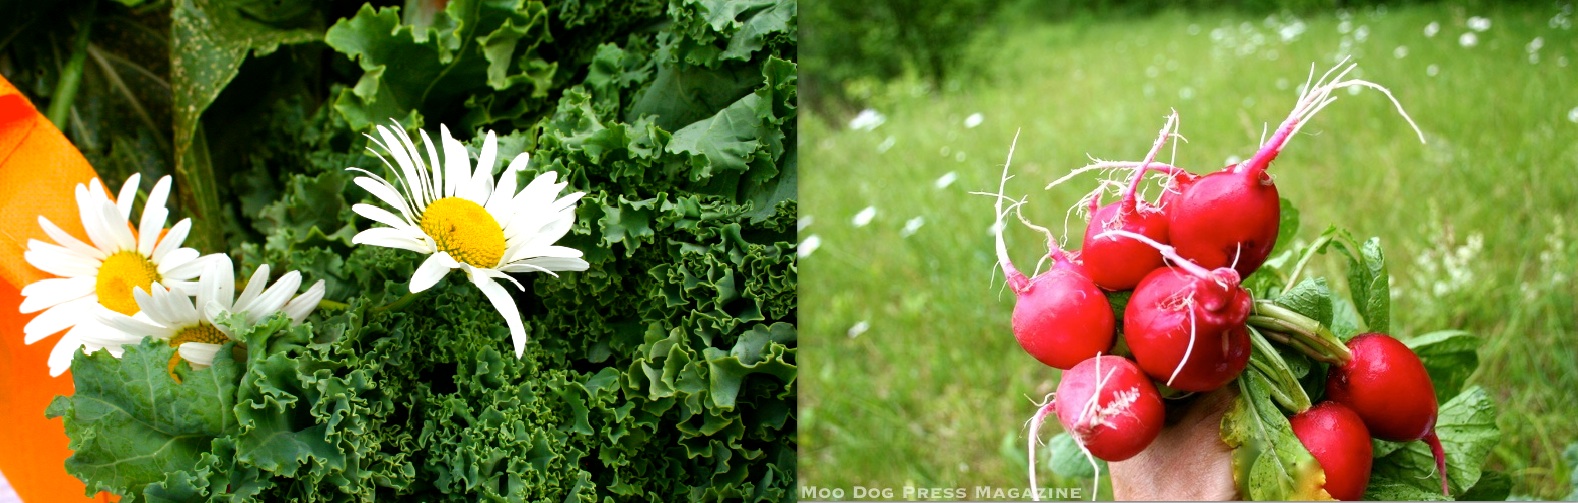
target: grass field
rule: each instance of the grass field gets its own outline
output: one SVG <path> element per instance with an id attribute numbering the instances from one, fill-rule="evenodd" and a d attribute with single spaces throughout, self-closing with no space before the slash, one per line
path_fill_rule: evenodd
<path id="1" fill-rule="evenodd" d="M 1330 223 L 1382 239 L 1394 282 L 1393 327 L 1399 337 L 1457 327 L 1485 338 L 1479 369 L 1469 381 L 1492 390 L 1504 438 L 1488 465 L 1514 476 L 1514 495 L 1560 499 L 1572 490 L 1562 450 L 1578 437 L 1578 209 L 1578 33 L 1557 7 L 1470 11 L 1451 5 L 1269 18 L 1223 13 L 1169 13 L 1147 18 L 1044 26 L 1006 26 L 980 43 L 980 78 L 941 92 L 927 92 L 910 81 L 867 86 L 872 106 L 887 119 L 872 130 L 850 129 L 848 115 L 802 116 L 801 284 L 806 368 L 800 398 L 800 484 L 819 487 L 1024 487 L 1024 423 L 1034 409 L 1030 402 L 1054 389 L 1058 373 L 1023 354 L 1008 329 L 1013 300 L 994 271 L 991 199 L 967 193 L 994 189 L 1011 141 L 1019 133 L 1008 194 L 1031 197 L 1024 216 L 1062 231 L 1065 209 L 1098 181 L 1090 175 L 1049 191 L 1043 185 L 1094 158 L 1141 159 L 1170 109 L 1177 109 L 1187 143 L 1178 146 L 1174 163 L 1202 173 L 1254 152 L 1263 132 L 1286 116 L 1313 62 L 1324 71 L 1342 54 L 1351 54 L 1365 79 L 1390 87 L 1427 135 L 1424 145 L 1379 92 L 1345 93 L 1295 139 L 1272 167 L 1280 189 L 1302 212 L 1301 238 L 1311 240 Z M 1014 222 L 1006 232 L 1012 257 L 1026 270 L 1046 251 L 1038 234 Z M 1317 262 L 1315 272 L 1343 284 L 1340 263 Z M 1076 248 L 1084 223 L 1077 217 L 1068 221 L 1069 247 Z M 1469 29 L 1473 15 L 1491 20 L 1484 32 Z M 870 208 L 868 225 L 857 225 L 857 215 Z M 966 119 L 978 112 L 980 124 L 966 128 Z"/>

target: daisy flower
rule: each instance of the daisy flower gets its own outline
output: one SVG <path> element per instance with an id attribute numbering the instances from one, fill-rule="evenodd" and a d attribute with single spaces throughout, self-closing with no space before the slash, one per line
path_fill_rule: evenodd
<path id="1" fill-rule="evenodd" d="M 221 345 L 234 338 L 232 328 L 217 322 L 221 315 L 243 312 L 246 326 L 251 326 L 277 312 L 284 312 L 296 324 L 302 323 L 322 299 L 325 292 L 324 280 L 320 280 L 304 292 L 291 299 L 301 284 L 301 274 L 291 270 L 267 287 L 270 265 L 262 264 L 254 273 L 238 298 L 235 294 L 233 266 L 228 256 L 218 255 L 208 265 L 197 283 L 196 304 L 191 296 L 156 285 L 152 286 L 150 293 L 139 290 L 133 294 L 141 311 L 131 316 L 107 310 L 99 312 L 99 322 L 138 340 L 148 337 L 164 340 L 176 348 L 179 355 L 195 365 L 210 366 Z"/>
<path id="2" fill-rule="evenodd" d="M 529 162 L 529 154 L 522 153 L 510 162 L 496 183 L 491 175 L 497 160 L 497 141 L 493 131 L 488 131 L 473 171 L 467 149 L 441 124 L 442 162 L 434 143 L 424 130 L 421 134 L 426 154 L 426 163 L 407 133 L 396 123 L 394 128 L 378 126 L 379 137 L 365 136 L 388 152 L 394 163 L 369 146 L 395 177 L 397 184 L 360 168 L 347 168 L 365 174 L 354 181 L 395 211 L 360 202 L 352 207 L 357 214 L 387 226 L 367 229 L 354 236 L 353 243 L 402 249 L 430 255 L 412 275 L 409 288 L 412 293 L 422 292 L 438 282 L 453 269 L 461 269 L 507 321 L 517 358 L 524 354 L 526 332 L 515 302 L 498 280 L 507 280 L 523 291 L 523 287 L 506 273 L 584 271 L 589 267 L 579 250 L 553 244 L 567 233 L 575 222 L 575 205 L 585 193 L 558 194 L 569 184 L 557 182 L 554 171 L 539 175 L 517 192 L 517 175 Z"/>
<path id="3" fill-rule="evenodd" d="M 23 314 L 44 310 L 23 328 L 27 345 L 66 329 L 47 359 L 51 374 L 56 377 L 68 369 L 76 349 L 107 349 L 119 357 L 120 345 L 140 341 L 97 322 L 96 312 L 104 311 L 132 315 L 140 311 L 132 293 L 149 291 L 152 286 L 189 292 L 208 259 L 192 248 L 181 247 L 191 228 L 191 219 L 183 219 L 163 233 L 169 213 L 165 206 L 171 187 L 171 177 L 162 177 L 150 192 L 136 227 L 131 227 L 132 208 L 141 175 L 132 174 L 112 202 L 98 178 L 76 186 L 75 194 L 82 223 L 90 242 L 83 243 L 41 215 L 38 222 L 55 244 L 30 239 L 24 257 L 32 266 L 59 277 L 40 280 L 21 289 L 24 298 L 19 309 Z"/>

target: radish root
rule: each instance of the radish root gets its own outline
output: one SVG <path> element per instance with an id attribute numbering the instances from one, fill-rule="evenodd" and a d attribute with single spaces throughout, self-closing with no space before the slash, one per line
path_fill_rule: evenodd
<path id="1" fill-rule="evenodd" d="M 1099 399 L 1102 391 L 1115 369 L 1104 374 L 1101 367 L 1101 358 L 1102 354 L 1098 352 L 1096 356 L 1095 366 L 1096 382 L 1091 395 L 1081 410 L 1076 428 L 1094 428 L 1096 424 L 1085 424 L 1089 421 L 1093 422 L 1097 419 L 1095 415 Z M 1092 483 L 1093 487 L 1092 494 L 1092 501 L 1095 501 L 1099 490 L 1100 467 L 1093 455 L 1084 444 L 1079 435 L 1071 434 L 1071 437 L 1091 465 L 1093 470 Z M 1036 491 L 1033 485 L 1032 492 Z"/>
<path id="2" fill-rule="evenodd" d="M 1179 119 L 1176 109 L 1172 110 L 1154 142 L 1152 147 L 1131 177 L 1130 184 L 1123 196 L 1123 204 L 1128 204 L 1130 209 L 1134 208 L 1136 203 L 1135 199 L 1136 193 L 1145 173 L 1160 151 L 1165 145 L 1168 138 L 1174 136 Z"/>
<path id="3" fill-rule="evenodd" d="M 1450 497 L 1448 481 L 1448 475 L 1446 469 L 1446 460 L 1443 447 L 1433 426 L 1431 430 L 1423 439 L 1430 448 L 1435 459 L 1440 476 L 1443 495 Z"/>
<path id="4" fill-rule="evenodd" d="M 1263 143 L 1259 151 L 1248 160 L 1238 165 L 1235 169 L 1266 170 L 1270 163 L 1300 129 L 1321 110 L 1338 99 L 1331 94 L 1336 90 L 1355 86 L 1373 89 L 1384 93 L 1402 116 L 1415 131 L 1422 143 L 1427 143 L 1422 131 L 1388 88 L 1375 83 L 1360 79 L 1342 80 L 1358 66 L 1350 63 L 1346 56 L 1342 61 L 1322 75 L 1320 79 L 1313 82 L 1307 81 L 1296 105 L 1269 141 Z M 1314 64 L 1308 77 L 1313 78 Z"/>
<path id="5" fill-rule="evenodd" d="M 1033 501 L 1041 501 L 1036 470 L 1036 446 L 1040 445 L 1038 433 L 1047 415 L 1054 413 L 1055 397 L 1044 404 L 1038 404 L 1038 412 L 1030 419 L 1029 436 L 1027 447 L 1031 497 Z M 1095 388 L 1081 410 L 1078 421 L 1074 426 L 1075 430 L 1092 428 L 1104 422 L 1099 420 L 1111 411 L 1096 411 L 1101 391 L 1116 369 L 1112 369 L 1104 375 L 1101 370 L 1101 352 L 1095 356 L 1096 373 Z M 1093 471 L 1092 484 L 1092 501 L 1095 501 L 1099 492 L 1100 465 L 1076 432 L 1070 431 L 1070 436 L 1092 467 Z"/>
<path id="6" fill-rule="evenodd" d="M 1162 256 L 1190 274 L 1203 279 L 1212 279 L 1211 272 L 1203 267 L 1179 255 L 1173 246 L 1163 244 L 1143 235 L 1123 230 L 1110 230 L 1097 235 L 1097 239 L 1105 238 L 1114 239 L 1121 237 L 1129 238 L 1146 244 L 1156 249 Z"/>
<path id="7" fill-rule="evenodd" d="M 995 207 L 996 219 L 994 223 L 995 244 L 998 263 L 1005 275 L 1006 282 L 1017 293 L 1023 293 L 1028 287 L 1031 278 L 1039 274 L 1041 265 L 1048 256 L 1055 261 L 1066 258 L 1055 236 L 1048 228 L 1031 223 L 1022 213 L 1022 206 L 1027 203 L 1027 199 L 1016 199 L 1005 196 L 1006 182 L 1013 177 L 1009 173 L 1013 154 L 1016 147 L 1019 132 L 1016 132 L 1008 153 L 1000 180 L 999 191 L 995 193 L 979 192 L 969 192 L 973 195 L 984 195 L 996 198 Z M 1036 269 L 1030 277 L 1026 276 L 1014 266 L 1008 254 L 1004 237 L 1005 227 L 1003 222 L 1009 212 L 1013 212 L 1018 220 L 1024 225 L 1040 232 L 1046 237 L 1049 251 L 1042 261 L 1038 261 Z M 1003 200 L 1014 201 L 1006 210 L 1003 206 Z"/>
<path id="8" fill-rule="evenodd" d="M 1185 353 L 1166 383 L 1168 386 L 1172 386 L 1173 382 L 1187 364 L 1192 354 L 1192 349 L 1196 342 L 1197 332 L 1197 326 L 1195 314 L 1195 310 L 1191 307 L 1187 311 L 1190 323 L 1190 332 L 1188 345 L 1186 347 Z"/>
<path id="9" fill-rule="evenodd" d="M 1005 275 L 1005 280 L 1016 293 L 1022 293 L 1028 285 L 1028 279 L 1014 267 L 1008 255 L 1003 235 L 1006 230 L 1003 225 L 1003 220 L 1006 214 L 1003 208 L 1004 193 L 1006 188 L 1006 183 L 1009 178 L 1009 169 L 1019 134 L 1017 130 L 1011 144 L 1000 181 L 999 191 L 995 195 L 997 199 L 995 205 L 996 220 L 994 225 L 997 230 L 995 238 L 996 251 L 998 263 Z M 1024 202 L 1016 202 L 1015 207 Z"/>
<path id="10" fill-rule="evenodd" d="M 1049 401 L 1042 405 L 1038 405 L 1038 410 L 1030 421 L 1028 446 L 1029 478 L 1033 500 L 1039 501 L 1038 484 L 1036 470 L 1036 448 L 1040 443 L 1038 435 L 1039 430 L 1046 416 L 1053 412 L 1055 401 Z"/>

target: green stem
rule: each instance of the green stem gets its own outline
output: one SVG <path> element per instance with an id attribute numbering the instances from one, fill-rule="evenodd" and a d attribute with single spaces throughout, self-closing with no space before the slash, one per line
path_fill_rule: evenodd
<path id="1" fill-rule="evenodd" d="M 66 122 L 81 80 L 86 61 L 91 29 L 97 2 L 90 1 L 73 43 L 73 52 L 60 76 L 49 106 L 46 113 L 47 118 L 60 130 L 66 130 Z"/>
<path id="2" fill-rule="evenodd" d="M 1274 371 L 1268 368 L 1264 362 L 1254 361 L 1251 365 L 1269 380 L 1273 381 L 1274 385 L 1268 387 L 1268 391 L 1272 399 L 1285 410 L 1292 411 L 1299 411 L 1299 405 L 1295 400 L 1284 391 L 1283 386 L 1275 383 L 1275 379 L 1271 377 Z"/>
<path id="3" fill-rule="evenodd" d="M 1311 400 L 1300 384 L 1285 360 L 1280 354 L 1255 327 L 1248 327 L 1253 350 L 1265 360 L 1260 362 L 1261 369 L 1277 383 L 1282 392 L 1286 393 L 1288 400 L 1284 404 L 1292 412 L 1296 414 L 1307 410 L 1311 405 Z M 1256 362 L 1257 358 L 1252 358 L 1251 362 Z"/>
<path id="4" fill-rule="evenodd" d="M 1296 285 L 1295 281 L 1300 275 L 1308 263 L 1318 251 L 1322 250 L 1332 239 L 1332 235 L 1323 235 L 1307 248 L 1305 253 L 1299 260 L 1294 269 L 1287 278 L 1286 283 L 1286 288 L 1290 288 Z"/>
<path id="5" fill-rule="evenodd" d="M 392 303 L 374 308 L 371 311 L 375 313 L 394 310 L 398 310 L 403 308 L 411 303 L 420 296 L 420 293 L 408 293 L 403 296 Z"/>
<path id="6" fill-rule="evenodd" d="M 1343 364 L 1334 357 L 1329 355 L 1310 346 L 1303 339 L 1291 336 L 1286 333 L 1267 329 L 1262 332 L 1265 337 L 1271 341 L 1288 346 L 1318 361 L 1329 364 L 1336 365 Z"/>
<path id="7" fill-rule="evenodd" d="M 1308 339 L 1311 343 L 1322 347 L 1339 360 L 1345 362 L 1351 359 L 1351 354 L 1344 342 L 1319 322 L 1290 309 L 1280 306 L 1269 300 L 1261 300 L 1254 303 L 1254 314 L 1250 318 L 1252 323 L 1273 320 L 1283 322 L 1276 328 L 1289 327 L 1294 334 Z"/>
<path id="8" fill-rule="evenodd" d="M 345 310 L 351 307 L 346 303 L 324 299 L 319 301 L 318 305 L 318 309 Z"/>
<path id="9" fill-rule="evenodd" d="M 1321 360 L 1341 362 L 1341 357 L 1330 345 L 1325 343 L 1321 338 L 1311 333 L 1308 328 L 1287 320 L 1261 315 L 1251 315 L 1247 321 L 1248 326 L 1282 333 L 1288 335 L 1291 340 L 1299 343 L 1299 347 L 1304 351 Z"/>

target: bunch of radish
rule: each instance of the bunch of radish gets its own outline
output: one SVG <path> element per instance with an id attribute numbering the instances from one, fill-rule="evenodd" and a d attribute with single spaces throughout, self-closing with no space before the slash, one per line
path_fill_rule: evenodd
<path id="1" fill-rule="evenodd" d="M 1325 471 L 1324 491 L 1338 499 L 1362 498 L 1371 473 L 1371 437 L 1393 441 L 1426 440 L 1436 457 L 1444 494 L 1447 490 L 1444 454 L 1433 430 L 1438 410 L 1432 385 L 1418 357 L 1399 341 L 1383 334 L 1365 334 L 1345 342 L 1309 326 L 1310 320 L 1252 296 L 1241 284 L 1271 258 L 1281 222 L 1281 202 L 1269 165 L 1294 136 L 1318 112 L 1335 100 L 1333 90 L 1357 86 L 1383 91 L 1411 126 L 1413 122 L 1387 89 L 1367 81 L 1345 78 L 1354 68 L 1345 61 L 1307 85 L 1292 112 L 1248 160 L 1202 175 L 1155 161 L 1165 144 L 1177 135 L 1178 114 L 1171 114 L 1141 162 L 1096 162 L 1052 183 L 1049 188 L 1089 170 L 1131 170 L 1126 181 L 1104 184 L 1080 201 L 1090 216 L 1079 252 L 1064 251 L 1051 231 L 1019 219 L 1047 236 L 1049 270 L 1027 276 L 1011 263 L 1004 240 L 1003 221 L 1027 202 L 1004 197 L 1014 147 L 1009 152 L 996 196 L 996 254 L 1008 287 L 1017 295 L 1011 322 L 1014 336 L 1027 353 L 1041 363 L 1064 371 L 1052 399 L 1040 405 L 1029 423 L 1030 480 L 1035 489 L 1037 432 L 1048 415 L 1054 415 L 1085 456 L 1115 462 L 1137 456 L 1161 433 L 1169 399 L 1220 389 L 1240 378 L 1263 336 L 1307 353 L 1330 366 L 1324 402 L 1293 401 L 1288 422 L 1294 434 Z M 1142 178 L 1159 172 L 1165 190 L 1153 203 L 1139 195 Z M 1109 184 L 1124 187 L 1116 200 L 1100 204 Z M 1129 294 L 1119 322 L 1110 300 Z"/>

